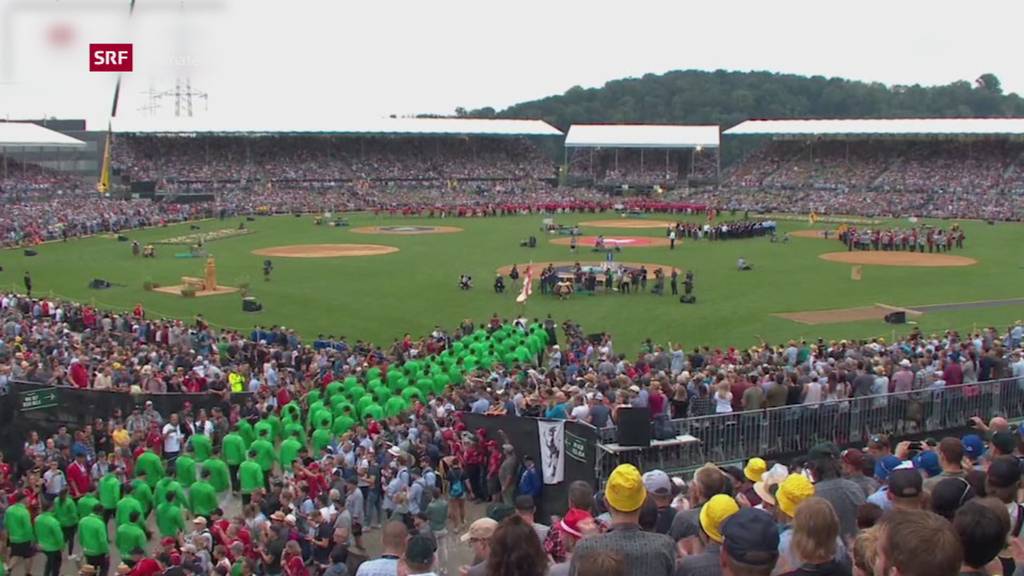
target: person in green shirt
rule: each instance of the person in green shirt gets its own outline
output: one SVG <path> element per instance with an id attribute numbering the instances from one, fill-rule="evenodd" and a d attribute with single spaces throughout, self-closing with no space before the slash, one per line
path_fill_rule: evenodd
<path id="1" fill-rule="evenodd" d="M 77 510 L 79 521 L 83 518 L 91 514 L 96 505 L 100 504 L 99 500 L 89 492 L 79 498 L 77 504 Z"/>
<path id="2" fill-rule="evenodd" d="M 10 546 L 10 573 L 14 574 L 18 566 L 23 560 L 26 564 L 26 575 L 30 570 L 31 560 L 35 553 L 33 543 L 35 536 L 30 512 L 24 504 L 24 495 L 19 489 L 14 496 L 14 504 L 7 508 L 4 518 L 4 526 L 8 534 L 8 539 Z"/>
<path id="3" fill-rule="evenodd" d="M 265 484 L 262 469 L 256 459 L 258 455 L 255 450 L 250 450 L 248 458 L 239 466 L 239 478 L 240 490 L 242 494 L 243 505 L 248 505 L 251 499 L 252 493 L 261 488 L 264 488 Z"/>
<path id="4" fill-rule="evenodd" d="M 130 518 L 133 512 L 137 512 L 141 518 L 143 511 L 141 503 L 128 493 L 122 499 L 118 501 L 116 508 L 116 524 L 119 526 L 131 522 Z M 127 486 L 125 488 L 131 488 Z"/>
<path id="5" fill-rule="evenodd" d="M 281 444 L 279 454 L 279 460 L 283 470 L 290 470 L 292 463 L 298 457 L 299 451 L 303 448 L 303 443 L 296 437 L 292 436 L 284 440 Z"/>
<path id="6" fill-rule="evenodd" d="M 226 463 L 215 453 L 203 463 L 203 471 L 209 473 L 209 481 L 218 494 L 222 494 L 232 488 L 232 482 L 230 472 Z"/>
<path id="7" fill-rule="evenodd" d="M 100 576 L 105 576 L 109 568 L 109 543 L 106 523 L 101 519 L 104 512 L 102 505 L 96 504 L 91 513 L 79 520 L 78 533 L 79 542 L 85 557 L 85 563 L 97 567 Z"/>
<path id="8" fill-rule="evenodd" d="M 185 526 L 184 518 L 175 493 L 171 492 L 166 495 L 166 500 L 157 506 L 156 511 L 156 523 L 159 531 L 162 537 L 177 537 L 180 533 L 184 532 Z"/>
<path id="9" fill-rule="evenodd" d="M 73 556 L 75 537 L 79 517 L 77 505 L 74 500 L 70 497 L 66 488 L 65 488 L 54 502 L 54 513 L 61 526 L 65 541 L 68 547 L 68 557 Z"/>
<path id="10" fill-rule="evenodd" d="M 143 523 L 145 520 L 153 509 L 154 505 L 154 495 L 152 490 L 149 485 L 145 482 L 144 478 L 138 478 L 131 482 L 132 490 L 131 495 L 137 499 L 143 506 Z"/>
<path id="11" fill-rule="evenodd" d="M 140 455 L 136 460 L 135 469 L 136 476 L 144 476 L 150 487 L 155 487 L 156 483 L 164 476 L 164 466 L 160 457 L 153 452 L 147 450 Z"/>
<path id="12" fill-rule="evenodd" d="M 269 478 L 277 458 L 273 445 L 267 436 L 266 431 L 265 433 L 251 443 L 250 448 L 250 453 L 254 451 L 257 453 L 256 460 L 263 471 L 265 483 L 265 488 L 269 488 Z"/>
<path id="13" fill-rule="evenodd" d="M 44 571 L 44 576 L 60 576 L 60 570 L 64 545 L 64 534 L 60 522 L 53 512 L 54 508 L 53 504 L 48 505 L 44 504 L 45 511 L 36 517 L 35 524 L 35 531 L 39 547 L 46 557 L 46 565 Z"/>
<path id="14" fill-rule="evenodd" d="M 185 488 L 189 488 L 196 479 L 196 468 L 195 461 L 188 452 L 183 451 L 175 461 L 176 477 L 178 482 Z"/>
<path id="15" fill-rule="evenodd" d="M 209 471 L 204 470 L 203 479 L 193 483 L 189 491 L 190 500 L 189 505 L 190 510 L 194 516 L 200 516 L 205 517 L 208 521 L 211 513 L 218 508 L 219 503 L 217 497 L 216 491 L 209 481 Z"/>
<path id="16" fill-rule="evenodd" d="M 142 519 L 141 514 L 137 511 L 132 511 L 128 522 L 117 527 L 115 538 L 115 543 L 123 562 L 129 558 L 131 554 L 135 549 L 140 548 L 145 549 L 148 542 L 148 537 L 145 531 L 141 528 L 140 524 Z"/>
<path id="17" fill-rule="evenodd" d="M 109 472 L 102 477 L 98 484 L 98 490 L 99 500 L 104 509 L 104 520 L 109 521 L 114 515 L 115 510 L 122 494 L 122 483 L 113 472 Z"/>
<path id="18" fill-rule="evenodd" d="M 212 441 L 209 436 L 197 433 L 190 436 L 188 445 L 194 456 L 195 461 L 201 463 L 205 462 L 212 455 L 213 451 Z"/>
<path id="19" fill-rule="evenodd" d="M 239 433 L 233 432 L 225 435 L 222 441 L 222 451 L 224 460 L 228 466 L 232 485 L 232 491 L 238 492 L 238 473 L 240 464 L 245 460 L 246 448 L 245 442 L 243 438 Z"/>

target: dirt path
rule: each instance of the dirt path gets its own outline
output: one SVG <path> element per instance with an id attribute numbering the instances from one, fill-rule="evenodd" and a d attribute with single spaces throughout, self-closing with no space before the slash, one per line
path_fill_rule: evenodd
<path id="1" fill-rule="evenodd" d="M 657 237 L 621 236 L 609 237 L 611 236 L 604 236 L 605 247 L 649 247 L 668 246 L 670 243 L 667 238 Z M 594 247 L 598 236 L 579 236 L 577 239 L 577 244 L 580 249 L 588 250 Z M 571 237 L 560 237 L 555 239 L 551 240 L 551 244 L 568 246 L 571 245 Z"/>
<path id="2" fill-rule="evenodd" d="M 832 252 L 819 255 L 822 260 L 851 264 L 914 267 L 958 267 L 974 265 L 978 262 L 970 257 L 952 255 L 943 253 L 932 253 L 877 251 L 854 251 L 850 252 Z"/>
<path id="3" fill-rule="evenodd" d="M 609 219 L 590 221 L 585 221 L 580 223 L 581 226 L 608 228 L 631 229 L 641 229 L 666 228 L 674 223 L 662 220 L 652 220 L 629 218 L 623 218 L 621 219 Z"/>
<path id="4" fill-rule="evenodd" d="M 399 252 L 398 247 L 372 244 L 300 244 L 265 248 L 252 251 L 254 255 L 265 256 L 295 258 L 322 258 L 368 256 L 373 256 Z"/>
<path id="5" fill-rule="evenodd" d="M 451 226 L 365 226 L 353 228 L 349 231 L 359 234 L 403 235 L 444 234 L 463 232 L 462 228 Z"/>

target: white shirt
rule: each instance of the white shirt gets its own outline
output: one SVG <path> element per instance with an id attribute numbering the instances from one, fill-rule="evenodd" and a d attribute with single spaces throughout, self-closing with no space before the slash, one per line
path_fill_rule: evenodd
<path id="1" fill-rule="evenodd" d="M 585 421 L 589 415 L 589 407 L 586 405 L 581 405 L 573 408 L 570 414 L 573 419 L 580 421 Z"/>
<path id="2" fill-rule="evenodd" d="M 164 452 L 180 452 L 181 448 L 181 444 L 183 436 L 180 431 L 180 425 L 178 426 L 169 423 L 164 426 L 162 430 L 164 438 Z"/>

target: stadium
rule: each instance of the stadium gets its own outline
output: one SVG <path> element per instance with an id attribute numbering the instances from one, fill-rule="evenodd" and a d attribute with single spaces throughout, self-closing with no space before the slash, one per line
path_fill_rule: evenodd
<path id="1" fill-rule="evenodd" d="M 119 115 L 120 79 L 106 126 L 76 116 L 0 120 L 0 494 L 5 536 L 0 552 L 4 573 L 156 576 L 547 575 L 1000 574 L 1024 567 L 1022 467 L 1024 456 L 1024 259 L 1024 105 L 985 74 L 952 113 L 864 114 L 763 113 L 765 96 L 729 99 L 730 113 L 695 105 L 673 121 L 639 106 L 619 99 L 612 115 L 587 100 L 675 78 L 675 72 L 511 106 L 446 114 L 311 117 L 293 109 L 261 114 Z M 707 78 L 740 82 L 760 74 L 715 71 L 684 91 L 712 91 Z M 893 100 L 917 89 L 881 87 Z"/>

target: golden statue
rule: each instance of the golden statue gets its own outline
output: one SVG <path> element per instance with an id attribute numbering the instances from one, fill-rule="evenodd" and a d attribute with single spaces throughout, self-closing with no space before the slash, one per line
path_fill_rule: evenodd
<path id="1" fill-rule="evenodd" d="M 213 256 L 209 256 L 206 263 L 205 272 L 205 278 L 204 289 L 208 291 L 213 291 L 217 289 L 216 276 L 216 265 Z"/>

